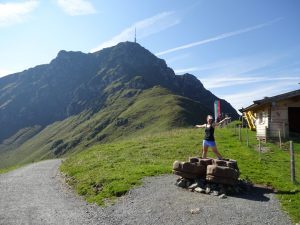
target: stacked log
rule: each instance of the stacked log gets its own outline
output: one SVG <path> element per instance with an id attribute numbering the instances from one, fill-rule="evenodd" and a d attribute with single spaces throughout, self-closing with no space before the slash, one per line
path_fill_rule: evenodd
<path id="1" fill-rule="evenodd" d="M 238 171 L 232 168 L 224 166 L 210 165 L 206 167 L 208 168 L 207 169 L 206 180 L 210 182 L 221 184 L 225 184 L 234 185 L 237 183 L 239 174 Z"/>
<path id="2" fill-rule="evenodd" d="M 207 166 L 202 164 L 199 162 L 185 162 L 175 161 L 173 164 L 173 170 L 174 174 L 178 175 L 182 177 L 191 179 L 202 178 L 206 176 L 206 172 Z"/>
<path id="3" fill-rule="evenodd" d="M 237 161 L 232 159 L 224 159 L 220 160 L 216 159 L 208 158 L 205 159 L 196 157 L 190 157 L 187 162 L 175 161 L 173 164 L 173 173 L 180 176 L 181 184 L 177 186 L 184 187 L 183 183 L 186 184 L 193 184 L 194 182 L 193 188 L 198 187 L 198 190 L 202 191 L 206 188 L 211 186 L 226 187 L 224 188 L 237 186 L 240 173 L 238 168 Z M 199 185 L 199 182 L 204 185 Z"/>

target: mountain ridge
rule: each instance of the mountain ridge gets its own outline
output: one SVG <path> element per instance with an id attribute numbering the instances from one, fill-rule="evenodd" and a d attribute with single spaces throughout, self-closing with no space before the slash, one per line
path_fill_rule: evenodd
<path id="1" fill-rule="evenodd" d="M 26 158 L 35 159 L 29 155 L 39 155 L 38 158 L 56 157 L 65 154 L 74 149 L 82 148 L 93 143 L 111 140 L 133 133 L 146 133 L 147 130 L 158 131 L 151 123 L 151 118 L 154 124 L 164 130 L 174 127 L 190 125 L 198 121 L 205 120 L 205 114 L 213 114 L 212 103 L 217 97 L 204 88 L 203 84 L 192 74 L 176 75 L 163 59 L 159 59 L 149 51 L 136 43 L 128 42 L 122 42 L 115 46 L 93 53 L 87 53 L 61 50 L 49 64 L 43 64 L 27 70 L 0 78 L 0 123 L 5 129 L 0 129 L 0 153 L 11 159 L 18 154 L 22 156 L 26 153 Z M 222 109 L 234 117 L 238 116 L 236 112 L 226 100 L 221 100 Z M 60 134 L 61 138 L 54 133 L 61 133 L 50 128 L 63 129 L 67 127 L 66 132 L 75 134 L 66 135 Z M 127 111 L 136 116 L 134 121 L 129 113 L 121 114 Z M 78 119 L 71 122 L 70 128 L 68 120 L 74 117 Z M 79 124 L 80 116 L 86 118 Z M 172 107 L 176 109 L 176 113 L 172 114 Z M 157 111 L 161 108 L 169 113 Z M 157 118 L 155 112 L 163 118 Z M 143 107 L 150 110 L 143 110 Z M 81 135 L 83 132 L 86 136 Z"/>

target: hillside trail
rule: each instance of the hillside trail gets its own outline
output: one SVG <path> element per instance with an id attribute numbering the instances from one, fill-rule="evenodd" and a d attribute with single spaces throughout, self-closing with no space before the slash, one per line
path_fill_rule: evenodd
<path id="1" fill-rule="evenodd" d="M 105 224 L 109 225 L 126 224 L 130 225 L 139 224 L 178 224 L 182 225 L 211 224 L 217 225 L 230 224 L 268 224 L 287 225 L 291 223 L 287 215 L 281 211 L 278 201 L 273 194 L 258 188 L 254 190 L 249 194 L 223 199 L 213 196 L 195 193 L 179 188 L 174 185 L 177 176 L 171 175 L 166 175 L 155 177 L 145 178 L 142 185 L 129 191 L 128 194 L 118 199 L 116 204 L 103 208 L 95 205 L 88 204 L 80 197 L 75 194 L 64 182 L 58 170 L 61 160 L 57 159 L 35 163 L 8 173 L 0 175 L 0 225 L 62 225 Z M 199 209 L 192 214 L 191 209 Z"/>

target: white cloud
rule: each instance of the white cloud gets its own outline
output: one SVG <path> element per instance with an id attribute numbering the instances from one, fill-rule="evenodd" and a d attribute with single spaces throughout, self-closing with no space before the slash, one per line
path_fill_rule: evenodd
<path id="1" fill-rule="evenodd" d="M 198 71 L 199 68 L 197 67 L 189 67 L 191 68 L 178 69 L 174 69 L 175 74 L 181 74 L 191 72 Z"/>
<path id="2" fill-rule="evenodd" d="M 250 27 L 235 31 L 221 34 L 214 37 L 199 41 L 188 44 L 173 48 L 160 52 L 156 53 L 156 56 L 160 56 L 169 53 L 174 52 L 180 50 L 186 49 L 197 46 L 220 40 L 223 39 L 234 36 L 249 32 L 268 26 L 272 24 L 281 20 L 281 18 L 278 18 L 271 21 L 265 23 Z"/>
<path id="3" fill-rule="evenodd" d="M 0 77 L 4 77 L 5 76 L 13 73 L 13 71 L 5 69 L 1 69 L 0 67 Z"/>
<path id="4" fill-rule="evenodd" d="M 32 11 L 38 7 L 39 2 L 35 0 L 29 0 L 31 1 L 27 1 L 20 3 L 0 3 L 0 27 L 2 27 L 9 26 L 14 24 L 23 22 Z"/>
<path id="5" fill-rule="evenodd" d="M 227 76 L 235 76 L 244 74 L 267 67 L 273 64 L 281 58 L 278 56 L 263 56 L 255 55 L 257 56 L 235 58 L 219 61 L 209 64 L 198 66 L 192 66 L 187 68 L 179 69 L 175 69 L 175 73 L 190 72 L 200 72 L 205 75 L 203 79 L 206 79 L 206 77 L 211 77 L 215 78 Z"/>
<path id="6" fill-rule="evenodd" d="M 235 94 L 222 95 L 222 98 L 226 99 L 236 110 L 243 108 L 241 107 L 246 107 L 254 103 L 252 102 L 256 100 L 262 99 L 267 96 L 267 97 L 271 97 L 280 94 L 295 90 L 298 88 L 296 82 L 294 81 L 282 81 L 271 85 L 271 84 L 266 85 L 262 84 L 251 89 L 247 88 L 243 88 L 245 90 L 234 93 Z"/>
<path id="7" fill-rule="evenodd" d="M 171 63 L 181 60 L 188 58 L 190 55 L 188 54 L 181 54 L 183 55 L 178 55 L 171 58 L 165 59 L 165 60 L 168 64 Z"/>
<path id="8" fill-rule="evenodd" d="M 95 52 L 100 50 L 104 48 L 112 46 L 124 41 L 133 40 L 134 37 L 135 27 L 137 31 L 137 35 L 138 39 L 141 39 L 146 37 L 164 30 L 175 25 L 179 23 L 180 21 L 176 16 L 174 12 L 164 12 L 137 22 L 125 29 L 120 33 L 113 37 L 109 40 L 104 42 L 98 46 L 92 49 L 91 52 Z"/>
<path id="9" fill-rule="evenodd" d="M 221 88 L 228 87 L 233 87 L 239 85 L 245 85 L 253 83 L 268 83 L 274 81 L 290 81 L 295 84 L 295 80 L 299 79 L 300 78 L 294 76 L 284 77 L 277 77 L 269 76 L 271 77 L 263 76 L 249 76 L 245 77 L 237 76 L 223 76 L 221 77 L 215 77 L 207 79 L 201 79 L 206 88 L 211 89 Z"/>
<path id="10" fill-rule="evenodd" d="M 245 74 L 251 72 L 271 66 L 277 62 L 285 56 L 283 55 L 275 55 L 266 54 L 262 55 L 258 55 L 243 57 L 233 58 L 215 62 L 210 64 L 199 66 L 197 71 L 205 71 L 206 75 L 213 76 L 219 76 L 230 75 Z"/>
<path id="11" fill-rule="evenodd" d="M 252 104 L 254 100 L 261 99 L 266 96 L 270 97 L 279 94 L 294 90 L 299 88 L 300 77 L 299 64 L 296 62 L 290 61 L 290 54 L 285 54 L 281 53 L 280 55 L 268 54 L 263 54 L 229 59 L 209 64 L 192 67 L 187 69 L 198 69 L 194 71 L 205 71 L 201 73 L 206 75 L 197 76 L 206 88 L 213 91 L 213 93 L 231 103 L 234 108 L 238 110 L 243 107 L 246 107 Z"/>
<path id="12" fill-rule="evenodd" d="M 243 57 L 233 58 L 212 63 L 204 65 L 194 66 L 182 69 L 177 69 L 176 72 L 195 72 L 196 74 L 201 71 L 200 75 L 196 75 L 203 83 L 207 88 L 219 88 L 237 85 L 240 85 L 246 83 L 252 83 L 264 81 L 268 79 L 272 80 L 277 79 L 295 79 L 299 73 L 291 73 L 291 67 L 285 71 L 281 70 L 278 74 L 277 64 L 286 56 L 284 54 L 278 55 L 263 54 L 258 55 Z M 285 76 L 281 78 L 283 73 Z M 290 76 L 287 77 L 288 73 Z"/>
<path id="13" fill-rule="evenodd" d="M 96 13 L 96 10 L 91 3 L 87 0 L 57 0 L 58 5 L 68 14 L 72 16 L 74 16 L 92 14 Z"/>

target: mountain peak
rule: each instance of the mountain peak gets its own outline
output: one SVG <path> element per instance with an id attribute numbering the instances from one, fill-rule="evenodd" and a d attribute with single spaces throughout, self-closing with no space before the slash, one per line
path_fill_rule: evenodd
<path id="1" fill-rule="evenodd" d="M 99 51 L 92 53 L 97 56 L 98 56 L 102 54 L 106 54 L 108 53 L 114 57 L 134 57 L 136 56 L 137 58 L 142 57 L 149 57 L 153 60 L 154 59 L 158 59 L 157 57 L 148 50 L 140 45 L 139 43 L 126 41 L 127 42 L 121 42 L 116 45 L 111 47 L 105 48 Z"/>
<path id="2" fill-rule="evenodd" d="M 136 42 L 126 41 L 125 42 L 121 42 L 116 45 L 115 47 L 119 46 L 130 47 L 142 47 L 143 48 L 140 44 Z"/>
<path id="3" fill-rule="evenodd" d="M 103 69 L 103 65 L 106 68 L 110 67 L 119 68 L 114 75 L 110 74 L 110 80 L 112 80 L 112 77 L 117 78 L 123 77 L 125 76 L 130 79 L 136 76 L 139 76 L 144 78 L 150 86 L 154 85 L 158 85 L 162 81 L 166 83 L 168 78 L 175 76 L 173 70 L 168 67 L 165 61 L 157 57 L 152 53 L 137 43 L 128 41 L 126 42 L 122 42 L 112 47 L 106 48 L 94 53 L 93 54 L 101 64 Z"/>
<path id="4" fill-rule="evenodd" d="M 143 48 L 140 44 L 135 42 L 126 41 L 124 42 L 120 42 L 116 45 L 104 48 L 100 50 L 93 53 L 93 54 L 97 54 L 103 51 L 105 51 L 109 49 L 113 49 L 126 48 L 139 48 L 137 47 Z"/>

